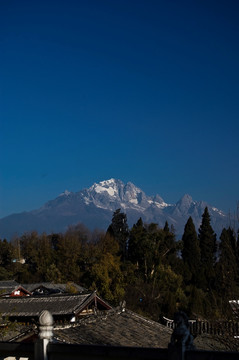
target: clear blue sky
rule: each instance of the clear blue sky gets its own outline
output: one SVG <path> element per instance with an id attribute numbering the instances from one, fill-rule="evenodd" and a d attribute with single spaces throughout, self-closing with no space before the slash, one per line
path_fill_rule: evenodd
<path id="1" fill-rule="evenodd" d="M 95 182 L 114 177 L 125 182 L 130 181 L 150 195 L 158 193 L 167 202 L 175 202 L 187 192 L 196 200 L 204 200 L 226 212 L 235 210 L 239 194 L 239 2 L 235 0 L 187 0 L 84 0 L 42 0 L 37 1 L 2 0 L 0 6 L 0 217 L 13 213 L 37 208 L 66 189 L 74 192 L 90 186 Z"/>

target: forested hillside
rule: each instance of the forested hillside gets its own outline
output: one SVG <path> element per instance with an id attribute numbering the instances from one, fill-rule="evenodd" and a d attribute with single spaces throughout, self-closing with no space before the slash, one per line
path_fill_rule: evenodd
<path id="1" fill-rule="evenodd" d="M 4 239 L 0 241 L 0 280 L 14 279 L 20 283 L 41 282 L 69 283 L 73 281 L 91 290 L 96 290 L 106 300 L 114 305 L 118 305 L 120 301 L 125 300 L 128 308 L 148 316 L 157 321 L 163 316 L 172 317 L 177 309 L 183 310 L 192 318 L 199 318 L 216 319 L 229 318 L 233 316 L 228 303 L 229 299 L 239 299 L 239 238 L 234 229 L 224 228 L 218 241 L 210 222 L 210 216 L 207 208 L 205 208 L 200 227 L 197 232 L 191 216 L 185 225 L 184 232 L 181 241 L 176 241 L 173 228 L 166 222 L 164 228 L 159 228 L 157 224 L 152 223 L 148 224 L 144 223 L 141 218 L 129 229 L 126 215 L 118 209 L 113 214 L 112 221 L 106 232 L 91 232 L 81 224 L 71 228 L 64 234 L 39 235 L 35 232 L 25 234 L 10 243 Z"/>

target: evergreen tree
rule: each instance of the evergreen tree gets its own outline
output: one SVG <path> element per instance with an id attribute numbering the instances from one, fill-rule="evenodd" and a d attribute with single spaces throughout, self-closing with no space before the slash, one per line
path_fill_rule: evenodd
<path id="1" fill-rule="evenodd" d="M 164 255 L 161 261 L 168 264 L 169 265 L 173 268 L 176 268 L 178 265 L 178 258 L 177 253 L 179 244 L 177 243 L 175 238 L 175 234 L 173 230 L 173 227 L 171 225 L 171 231 L 169 228 L 168 223 L 166 220 L 165 225 L 163 231 L 159 230 L 160 233 L 161 231 L 161 241 L 159 241 L 159 246 L 161 254 L 162 254 L 162 249 Z"/>
<path id="2" fill-rule="evenodd" d="M 199 272 L 200 272 L 200 250 L 198 238 L 195 227 L 192 217 L 189 217 L 184 229 L 184 233 L 182 239 L 182 258 L 184 262 L 185 267 L 185 271 L 189 273 L 188 274 L 187 278 L 191 281 L 189 282 L 195 285 L 197 281 Z"/>
<path id="3" fill-rule="evenodd" d="M 113 213 L 112 222 L 109 227 L 108 226 L 107 233 L 111 236 L 113 236 L 118 243 L 119 245 L 119 254 L 120 254 L 123 261 L 125 261 L 127 256 L 127 243 L 129 234 L 129 230 L 127 222 L 127 217 L 125 213 L 121 212 L 121 209 L 118 209 Z"/>
<path id="4" fill-rule="evenodd" d="M 152 279 L 156 269 L 157 265 L 159 265 L 162 260 L 160 252 L 160 244 L 164 243 L 165 238 L 163 230 L 158 228 L 158 224 L 152 223 L 150 224 L 145 226 L 146 232 L 146 236 L 145 240 L 143 244 L 144 264 L 144 268 L 145 278 L 149 280 L 151 280 Z M 166 244 L 167 252 L 166 250 L 165 258 L 169 253 L 168 249 Z"/>
<path id="5" fill-rule="evenodd" d="M 158 250 L 159 234 L 159 230 L 157 224 L 152 223 L 148 225 L 144 225 L 142 219 L 140 218 L 130 231 L 128 247 L 128 259 L 134 264 L 135 264 L 139 274 L 145 280 L 149 279 L 153 273 L 159 257 Z"/>
<path id="6" fill-rule="evenodd" d="M 0 266 L 6 268 L 6 269 L 10 268 L 14 257 L 14 248 L 12 244 L 10 243 L 5 239 L 2 241 L 0 238 Z"/>
<path id="7" fill-rule="evenodd" d="M 214 276 L 214 266 L 216 258 L 216 235 L 211 225 L 209 212 L 207 207 L 206 207 L 202 216 L 202 221 L 201 225 L 199 229 L 199 243 L 201 255 L 201 272 L 202 278 L 201 285 L 202 289 L 207 290 L 211 289 L 213 284 Z"/>
<path id="8" fill-rule="evenodd" d="M 219 305 L 221 312 L 226 312 L 227 309 L 230 314 L 231 312 L 228 305 L 228 301 L 235 298 L 239 297 L 239 290 L 237 284 L 237 271 L 236 246 L 236 240 L 234 232 L 231 228 L 225 229 L 225 227 L 222 231 L 220 238 L 221 241 L 219 246 L 220 254 L 219 260 L 216 266 L 216 271 L 217 275 L 215 283 L 216 290 L 219 297 Z"/>
<path id="9" fill-rule="evenodd" d="M 39 236 L 37 232 L 33 231 L 34 232 L 24 234 L 21 238 L 20 241 L 21 255 L 25 260 L 24 269 L 23 273 L 20 277 L 21 281 L 24 281 L 25 278 L 27 278 L 27 282 L 34 282 L 39 281 L 39 279 L 37 275 L 38 255 L 38 246 Z"/>
<path id="10" fill-rule="evenodd" d="M 237 231 L 236 246 L 236 254 L 237 268 L 237 272 L 239 275 L 239 228 Z M 238 287 L 239 285 L 239 277 L 238 279 Z"/>
<path id="11" fill-rule="evenodd" d="M 138 223 L 134 224 L 131 230 L 129 235 L 128 248 L 128 258 L 131 262 L 137 266 L 137 269 L 141 271 L 144 266 L 145 260 L 144 262 L 145 252 L 145 245 L 147 242 L 147 232 L 145 228 L 141 217 L 137 222 Z"/>
<path id="12" fill-rule="evenodd" d="M 169 228 L 168 222 L 166 220 L 165 225 L 163 230 L 167 233 L 170 231 Z"/>
<path id="13" fill-rule="evenodd" d="M 39 277 L 38 280 L 41 281 L 46 281 L 46 275 L 47 271 L 54 261 L 53 254 L 53 252 L 50 239 L 46 234 L 42 234 L 39 238 L 37 244 L 37 251 L 38 249 L 37 258 L 37 262 L 36 271 Z"/>

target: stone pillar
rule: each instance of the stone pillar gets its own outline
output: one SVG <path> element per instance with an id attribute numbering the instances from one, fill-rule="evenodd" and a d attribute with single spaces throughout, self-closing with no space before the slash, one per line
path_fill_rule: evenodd
<path id="1" fill-rule="evenodd" d="M 39 317 L 39 327 L 38 338 L 35 344 L 34 353 L 34 359 L 37 360 L 46 360 L 48 359 L 47 352 L 47 346 L 51 339 L 52 339 L 53 333 L 53 318 L 50 312 L 46 310 L 45 310 L 43 311 L 42 311 Z"/>

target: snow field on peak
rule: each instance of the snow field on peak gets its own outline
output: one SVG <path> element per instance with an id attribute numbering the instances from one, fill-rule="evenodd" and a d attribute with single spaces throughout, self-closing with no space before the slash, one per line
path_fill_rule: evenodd
<path id="1" fill-rule="evenodd" d="M 111 184 L 115 185 L 115 181 L 116 182 L 114 178 L 110 178 L 112 179 L 102 181 L 98 184 L 95 185 L 99 185 L 104 186 L 113 185 Z"/>
<path id="2" fill-rule="evenodd" d="M 212 207 L 212 209 L 213 211 L 218 213 L 218 214 L 222 216 L 226 216 L 222 211 L 214 207 Z"/>
<path id="3" fill-rule="evenodd" d="M 154 204 L 155 205 L 159 208 L 164 208 L 169 206 L 173 206 L 170 204 L 168 204 L 164 202 L 161 203 L 153 201 L 154 200 L 148 200 L 149 204 Z"/>
<path id="4" fill-rule="evenodd" d="M 117 190 L 112 187 L 107 188 L 99 185 L 99 184 L 94 187 L 95 192 L 100 193 L 105 192 L 109 192 L 107 193 L 111 196 L 115 196 L 113 197 L 117 196 Z"/>
<path id="5" fill-rule="evenodd" d="M 138 200 L 136 199 L 130 199 L 129 202 L 134 204 L 138 204 Z"/>

